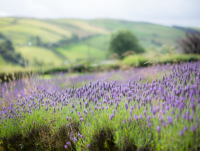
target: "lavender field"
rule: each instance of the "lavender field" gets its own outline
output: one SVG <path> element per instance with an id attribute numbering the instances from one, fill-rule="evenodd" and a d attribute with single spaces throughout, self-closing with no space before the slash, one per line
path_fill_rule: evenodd
<path id="1" fill-rule="evenodd" d="M 135 68 L 124 71 L 120 70 L 100 73 L 94 73 L 82 75 L 77 74 L 72 76 L 69 74 L 61 74 L 55 75 L 48 79 L 35 75 L 30 79 L 26 78 L 8 83 L 1 83 L 0 88 L 0 101 L 1 105 L 0 118 L 0 150 L 45 151 L 60 151 L 64 150 L 73 151 L 150 151 L 158 150 L 165 151 L 177 151 L 200 150 L 200 127 L 199 123 L 200 113 L 200 62 L 187 63 L 170 65 L 160 65 L 143 68 Z"/>

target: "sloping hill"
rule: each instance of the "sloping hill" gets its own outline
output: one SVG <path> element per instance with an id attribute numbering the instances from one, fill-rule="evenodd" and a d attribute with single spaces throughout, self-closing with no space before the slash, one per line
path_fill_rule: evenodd
<path id="1" fill-rule="evenodd" d="M 121 20 L 103 19 L 84 20 L 76 19 L 44 19 L 22 18 L 4 18 L 0 18 L 0 33 L 4 34 L 8 39 L 12 41 L 15 51 L 19 52 L 32 64 L 36 63 L 40 63 L 54 65 L 61 65 L 65 62 L 69 61 L 87 60 L 85 59 L 101 60 L 105 58 L 107 51 L 110 38 L 110 34 L 115 31 L 121 29 L 128 29 L 132 31 L 139 38 L 142 45 L 146 48 L 152 45 L 158 47 L 164 45 L 171 45 L 176 46 L 176 40 L 185 37 L 185 31 L 175 28 L 159 25 L 141 22 L 133 22 Z M 41 54 L 43 57 L 42 59 Z"/>

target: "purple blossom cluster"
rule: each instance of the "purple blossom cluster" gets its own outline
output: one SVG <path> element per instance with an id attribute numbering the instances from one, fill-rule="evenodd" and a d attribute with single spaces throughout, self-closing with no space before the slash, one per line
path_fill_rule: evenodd
<path id="1" fill-rule="evenodd" d="M 9 100 L 10 96 L 4 96 L 5 91 L 1 87 L 1 101 L 10 102 L 6 105 L 2 106 L 0 113 L 0 121 L 1 119 L 0 127 L 6 127 L 8 119 L 14 121 L 22 121 L 28 117 L 23 114 L 30 115 L 37 111 L 50 112 L 53 114 L 63 111 L 65 108 L 71 112 L 65 118 L 68 123 L 74 119 L 72 118 L 76 116 L 79 118 L 79 122 L 86 122 L 88 118 L 93 116 L 95 114 L 100 114 L 107 110 L 108 116 L 108 121 L 112 121 L 118 118 L 120 109 L 130 118 L 125 118 L 121 121 L 125 126 L 127 122 L 138 122 L 143 120 L 147 122 L 147 129 L 153 129 L 159 133 L 164 132 L 167 127 L 174 127 L 181 123 L 184 127 L 177 132 L 181 137 L 190 131 L 194 133 L 199 129 L 200 87 L 199 89 L 200 77 L 200 62 L 191 63 L 181 64 L 172 66 L 172 70 L 170 74 L 165 74 L 159 79 L 155 79 L 151 82 L 146 81 L 142 82 L 142 77 L 135 78 L 130 78 L 123 81 L 113 80 L 104 80 L 100 79 L 78 88 L 73 87 L 73 88 L 62 89 L 57 85 L 53 85 L 48 81 L 44 81 L 38 84 L 36 83 L 33 90 L 29 91 L 29 93 L 25 93 L 25 85 L 22 90 L 17 93 L 11 94 L 15 101 Z M 84 137 L 79 132 L 75 138 L 73 132 L 70 135 L 70 140 L 76 143 L 80 139 Z M 64 148 L 69 148 L 71 142 L 67 142 Z M 37 121 L 32 121 L 36 124 L 37 124 Z"/>

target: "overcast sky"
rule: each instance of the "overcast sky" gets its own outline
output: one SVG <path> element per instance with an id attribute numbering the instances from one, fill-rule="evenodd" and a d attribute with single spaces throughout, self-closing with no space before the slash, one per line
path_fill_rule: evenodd
<path id="1" fill-rule="evenodd" d="M 0 16 L 14 16 L 23 17 L 46 18 L 79 18 L 84 19 L 105 18 L 120 19 L 134 21 L 141 21 L 161 24 L 170 26 L 173 25 L 185 26 L 196 27 L 200 27 L 200 0 L 0 0 Z"/>

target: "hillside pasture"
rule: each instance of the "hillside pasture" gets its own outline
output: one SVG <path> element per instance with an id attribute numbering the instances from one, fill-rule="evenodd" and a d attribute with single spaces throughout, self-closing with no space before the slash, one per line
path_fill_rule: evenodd
<path id="1" fill-rule="evenodd" d="M 58 53 L 59 52 L 66 57 L 70 62 L 71 59 L 73 63 L 73 61 L 84 60 L 104 60 L 105 58 L 105 54 L 106 52 L 94 47 L 90 46 L 86 45 L 88 44 L 81 43 L 77 43 L 79 44 L 72 44 L 68 46 L 59 48 L 57 48 Z"/>
<path id="2" fill-rule="evenodd" d="M 40 64 L 54 66 L 62 65 L 64 61 L 57 56 L 56 57 L 55 53 L 48 49 L 43 48 L 39 47 L 29 46 L 20 46 L 16 47 L 16 52 L 21 53 L 22 56 L 29 61 L 32 65 L 36 63 L 37 62 L 42 63 Z"/>

